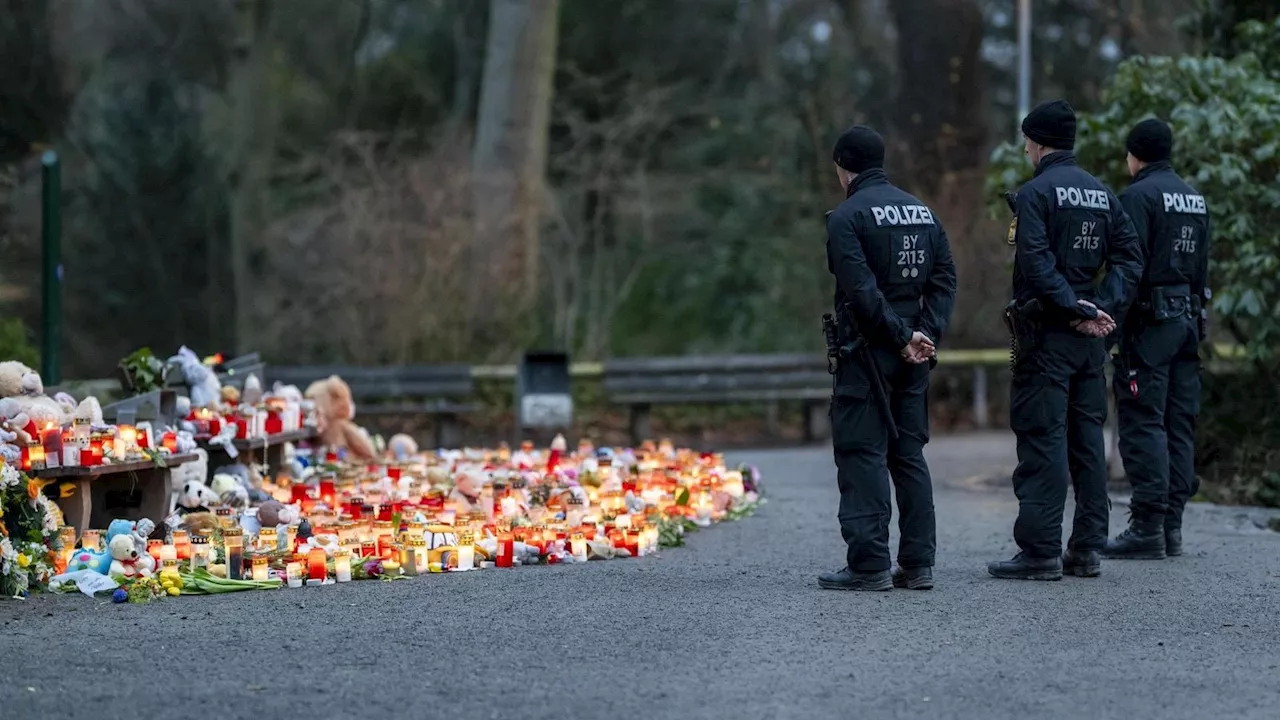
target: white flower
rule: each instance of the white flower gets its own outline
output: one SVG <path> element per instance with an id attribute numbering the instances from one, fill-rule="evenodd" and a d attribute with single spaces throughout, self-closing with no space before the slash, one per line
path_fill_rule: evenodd
<path id="1" fill-rule="evenodd" d="M 45 495 L 41 494 L 37 496 L 36 502 L 42 513 L 43 519 L 42 524 L 43 534 L 47 537 L 59 530 L 58 520 L 50 508 L 50 502 Z"/>
<path id="2" fill-rule="evenodd" d="M 7 538 L 0 538 L 0 574 L 5 575 L 13 575 L 17 570 L 17 552 Z"/>
<path id="3" fill-rule="evenodd" d="M 21 477 L 18 471 L 6 463 L 0 462 L 0 489 L 4 489 L 21 483 Z"/>

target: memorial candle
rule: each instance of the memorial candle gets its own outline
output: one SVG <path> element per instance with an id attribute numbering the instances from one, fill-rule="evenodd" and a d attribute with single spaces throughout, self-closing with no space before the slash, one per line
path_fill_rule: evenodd
<path id="1" fill-rule="evenodd" d="M 292 561 L 286 564 L 287 585 L 291 588 L 295 588 L 302 587 L 302 566 L 300 562 Z"/>
<path id="2" fill-rule="evenodd" d="M 238 527 L 224 530 L 223 535 L 227 573 L 227 578 L 234 580 L 243 579 L 243 531 Z"/>
<path id="3" fill-rule="evenodd" d="M 308 572 L 308 580 L 323 582 L 327 577 L 326 555 L 323 549 L 318 547 L 313 547 L 309 552 L 307 556 Z"/>
<path id="4" fill-rule="evenodd" d="M 505 568 L 509 568 L 513 566 L 514 540 L 512 533 L 508 531 L 498 533 L 498 543 L 497 550 L 496 567 Z"/>
<path id="5" fill-rule="evenodd" d="M 100 551 L 101 534 L 101 530 L 97 529 L 86 529 L 82 535 L 81 540 L 81 547 L 85 550 L 93 551 L 95 552 Z"/>
<path id="6" fill-rule="evenodd" d="M 176 550 L 177 560 L 190 560 L 192 553 L 192 547 L 188 532 L 184 530 L 174 530 L 172 533 L 172 542 Z"/>
<path id="7" fill-rule="evenodd" d="M 574 532 L 570 538 L 570 545 L 571 553 L 576 561 L 585 563 L 588 559 L 588 547 L 585 535 L 580 532 Z"/>
<path id="8" fill-rule="evenodd" d="M 278 530 L 274 527 L 264 527 L 259 530 L 257 545 L 258 550 L 264 552 L 273 552 L 277 551 L 279 547 L 278 540 Z"/>
<path id="9" fill-rule="evenodd" d="M 161 558 L 160 551 L 163 545 L 163 541 L 156 539 L 149 539 L 147 542 L 147 552 L 153 559 L 157 567 L 159 566 Z"/>
<path id="10" fill-rule="evenodd" d="M 198 535 L 191 538 L 190 569 L 193 571 L 201 567 L 207 567 L 209 563 L 208 553 L 210 548 L 209 547 L 208 538 Z"/>
<path id="11" fill-rule="evenodd" d="M 261 556 L 257 556 L 252 559 L 252 579 L 256 581 L 264 581 L 268 579 L 269 565 L 268 558 Z"/>
<path id="12" fill-rule="evenodd" d="M 457 548 L 457 570 L 462 571 L 473 569 L 474 565 L 474 534 L 470 531 L 464 531 L 459 534 L 459 544 Z"/>
<path id="13" fill-rule="evenodd" d="M 351 581 L 351 553 L 344 551 L 340 551 L 335 557 L 335 571 L 336 581 L 341 583 Z"/>

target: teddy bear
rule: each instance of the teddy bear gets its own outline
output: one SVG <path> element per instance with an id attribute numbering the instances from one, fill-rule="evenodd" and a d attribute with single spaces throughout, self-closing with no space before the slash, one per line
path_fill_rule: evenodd
<path id="1" fill-rule="evenodd" d="M 402 432 L 391 437 L 388 443 L 388 448 L 391 452 L 392 457 L 398 462 L 405 462 L 412 456 L 417 454 L 419 450 L 418 443 L 410 436 Z"/>
<path id="2" fill-rule="evenodd" d="M 107 527 L 107 539 L 108 545 L 115 537 L 124 536 L 130 538 L 138 555 L 138 562 L 149 571 L 154 572 L 155 568 L 155 560 L 147 553 L 147 543 L 149 537 L 156 527 L 154 522 L 146 518 L 135 521 L 124 519 L 115 519 Z"/>
<path id="3" fill-rule="evenodd" d="M 241 485 L 240 480 L 235 476 L 224 473 L 215 473 L 212 478 L 210 488 L 223 505 L 239 509 L 243 509 L 249 506 L 249 497 L 247 489 Z"/>
<path id="4" fill-rule="evenodd" d="M 208 451 L 202 447 L 191 451 L 196 455 L 196 459 L 170 469 L 170 477 L 172 492 L 171 512 L 175 509 L 184 493 L 186 486 L 193 481 L 203 484 L 208 475 Z"/>
<path id="5" fill-rule="evenodd" d="M 183 515 L 200 512 L 208 512 L 210 506 L 218 505 L 219 500 L 218 496 L 202 481 L 192 479 L 185 483 L 177 498 L 178 512 Z"/>
<path id="6" fill-rule="evenodd" d="M 295 505 L 287 505 L 275 500 L 270 500 L 260 505 L 257 509 L 257 518 L 263 527 L 274 527 L 296 523 L 300 520 L 300 511 Z"/>
<path id="7" fill-rule="evenodd" d="M 43 383 L 38 373 L 18 361 L 0 362 L 0 411 L 0 417 L 16 420 L 25 415 L 27 422 L 22 424 L 24 431 L 33 435 L 40 428 L 67 424 L 77 417 L 81 417 L 97 425 L 102 425 L 102 409 L 96 398 L 89 397 L 77 404 L 70 395 L 61 392 L 54 399 L 45 395 Z"/>
<path id="8" fill-rule="evenodd" d="M 178 367 L 188 388 L 192 406 L 198 408 L 217 408 L 221 395 L 221 386 L 213 370 L 204 364 L 198 356 L 186 346 L 181 346 L 176 355 L 170 358 L 168 362 Z"/>
<path id="9" fill-rule="evenodd" d="M 375 450 L 368 436 L 352 421 L 356 413 L 349 386 L 335 374 L 327 378 L 313 382 L 304 395 L 315 403 L 318 416 L 317 430 L 320 443 L 334 449 L 346 448 L 353 459 L 369 462 L 375 460 Z"/>
<path id="10" fill-rule="evenodd" d="M 154 560 L 144 552 L 139 554 L 134 545 L 132 538 L 127 535 L 118 535 L 107 544 L 112 558 L 109 571 L 110 576 L 122 576 L 126 578 L 140 577 L 145 578 L 151 577 L 152 573 L 143 560 Z"/>

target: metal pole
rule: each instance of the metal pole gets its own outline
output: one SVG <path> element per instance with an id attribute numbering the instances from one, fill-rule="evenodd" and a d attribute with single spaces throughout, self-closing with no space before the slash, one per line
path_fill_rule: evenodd
<path id="1" fill-rule="evenodd" d="M 63 270 L 61 260 L 61 204 L 60 161 L 56 152 L 50 149 L 42 155 L 42 333 L 41 376 L 46 387 L 60 384 L 60 358 L 62 315 L 62 290 Z"/>
<path id="2" fill-rule="evenodd" d="M 1019 130 L 1016 136 L 1020 137 L 1020 126 L 1030 109 L 1031 79 L 1031 0 L 1018 0 L 1018 116 L 1016 120 L 1016 124 Z"/>

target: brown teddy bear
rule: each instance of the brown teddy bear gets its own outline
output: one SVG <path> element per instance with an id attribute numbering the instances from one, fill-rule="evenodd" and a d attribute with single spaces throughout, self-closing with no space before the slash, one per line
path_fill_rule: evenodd
<path id="1" fill-rule="evenodd" d="M 367 461 L 375 460 L 375 450 L 368 436 L 354 423 L 355 409 L 350 388 L 337 374 L 315 382 L 306 389 L 305 397 L 315 402 L 318 418 L 317 429 L 320 443 L 334 449 L 346 448 L 352 458 Z"/>

